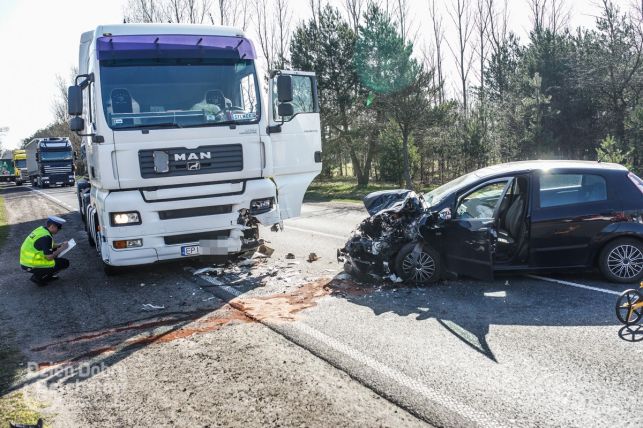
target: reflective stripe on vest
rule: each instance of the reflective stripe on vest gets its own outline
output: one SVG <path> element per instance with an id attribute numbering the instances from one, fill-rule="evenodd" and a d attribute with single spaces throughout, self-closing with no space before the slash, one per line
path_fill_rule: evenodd
<path id="1" fill-rule="evenodd" d="M 45 256 L 44 252 L 35 248 L 35 242 L 42 237 L 51 236 L 51 234 L 45 227 L 41 226 L 36 229 L 26 238 L 21 247 L 20 254 L 20 264 L 27 267 L 36 268 L 49 268 L 55 266 L 55 259 L 48 260 Z M 53 238 L 52 236 L 52 250 L 54 245 Z"/>

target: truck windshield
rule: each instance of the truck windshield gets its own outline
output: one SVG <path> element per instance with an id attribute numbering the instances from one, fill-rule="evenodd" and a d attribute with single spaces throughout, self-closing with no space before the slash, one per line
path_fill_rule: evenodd
<path id="1" fill-rule="evenodd" d="M 55 161 L 72 160 L 72 153 L 69 151 L 40 151 L 40 156 L 41 160 L 46 161 Z"/>
<path id="2" fill-rule="evenodd" d="M 113 129 L 168 127 L 191 127 L 257 123 L 260 116 L 259 94 L 254 64 L 252 60 L 184 59 L 125 60 L 101 60 L 100 74 L 103 108 L 108 125 Z"/>
<path id="3" fill-rule="evenodd" d="M 20 160 L 16 160 L 15 163 L 16 168 L 18 168 L 22 169 L 26 168 L 26 160 L 24 159 Z"/>

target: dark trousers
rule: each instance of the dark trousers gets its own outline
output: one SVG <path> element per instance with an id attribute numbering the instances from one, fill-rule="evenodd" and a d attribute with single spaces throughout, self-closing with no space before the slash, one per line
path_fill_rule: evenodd
<path id="1" fill-rule="evenodd" d="M 54 267 L 48 268 L 34 268 L 23 266 L 22 265 L 22 269 L 27 271 L 33 273 L 34 278 L 39 281 L 45 281 L 56 273 L 69 267 L 69 261 L 64 258 L 56 258 Z"/>

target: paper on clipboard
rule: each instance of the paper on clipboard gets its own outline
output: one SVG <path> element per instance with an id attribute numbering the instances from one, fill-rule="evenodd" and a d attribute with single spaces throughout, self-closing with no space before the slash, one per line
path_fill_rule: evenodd
<path id="1" fill-rule="evenodd" d="M 59 254 L 58 257 L 62 257 L 63 256 L 73 248 L 76 246 L 76 243 L 74 239 L 72 237 L 72 239 L 68 241 L 68 247 Z"/>

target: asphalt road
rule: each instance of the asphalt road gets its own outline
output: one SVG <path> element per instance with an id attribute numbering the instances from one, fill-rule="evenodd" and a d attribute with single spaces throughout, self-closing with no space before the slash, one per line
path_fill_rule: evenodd
<path id="1" fill-rule="evenodd" d="M 108 295 L 116 302 L 135 300 L 139 306 L 135 288 L 118 285 L 141 281 L 146 275 L 166 285 L 154 294 L 154 304 L 172 309 L 177 295 L 198 288 L 199 297 L 225 302 L 237 310 L 364 385 L 391 404 L 388 411 L 411 415 L 404 421 L 446 426 L 638 426 L 640 379 L 643 367 L 643 329 L 626 330 L 615 319 L 614 306 L 618 293 L 631 287 L 606 283 L 594 272 L 539 276 L 507 275 L 488 282 L 463 279 L 446 281 L 428 288 L 412 288 L 388 284 L 362 285 L 336 277 L 342 268 L 335 260 L 335 252 L 365 213 L 359 206 L 343 204 L 306 204 L 300 218 L 286 221 L 284 232 L 261 231 L 276 253 L 267 261 L 259 260 L 253 268 L 232 269 L 218 277 L 203 275 L 197 279 L 186 269 L 204 267 L 172 264 L 150 270 L 126 272 L 108 282 L 115 285 Z M 88 256 L 83 266 L 76 267 L 75 275 L 95 278 L 97 288 L 103 279 L 97 259 Z M 76 200 L 70 189 L 39 190 L 60 205 L 75 210 Z M 370 425 L 372 420 L 343 420 L 346 425 Z M 311 264 L 304 260 L 313 251 L 321 258 Z M 295 261 L 285 259 L 287 252 L 295 254 Z M 172 346 L 183 346 L 183 341 L 174 341 Z M 83 326 L 83 332 L 97 326 Z M 378 424 L 398 424 L 390 420 Z"/>

